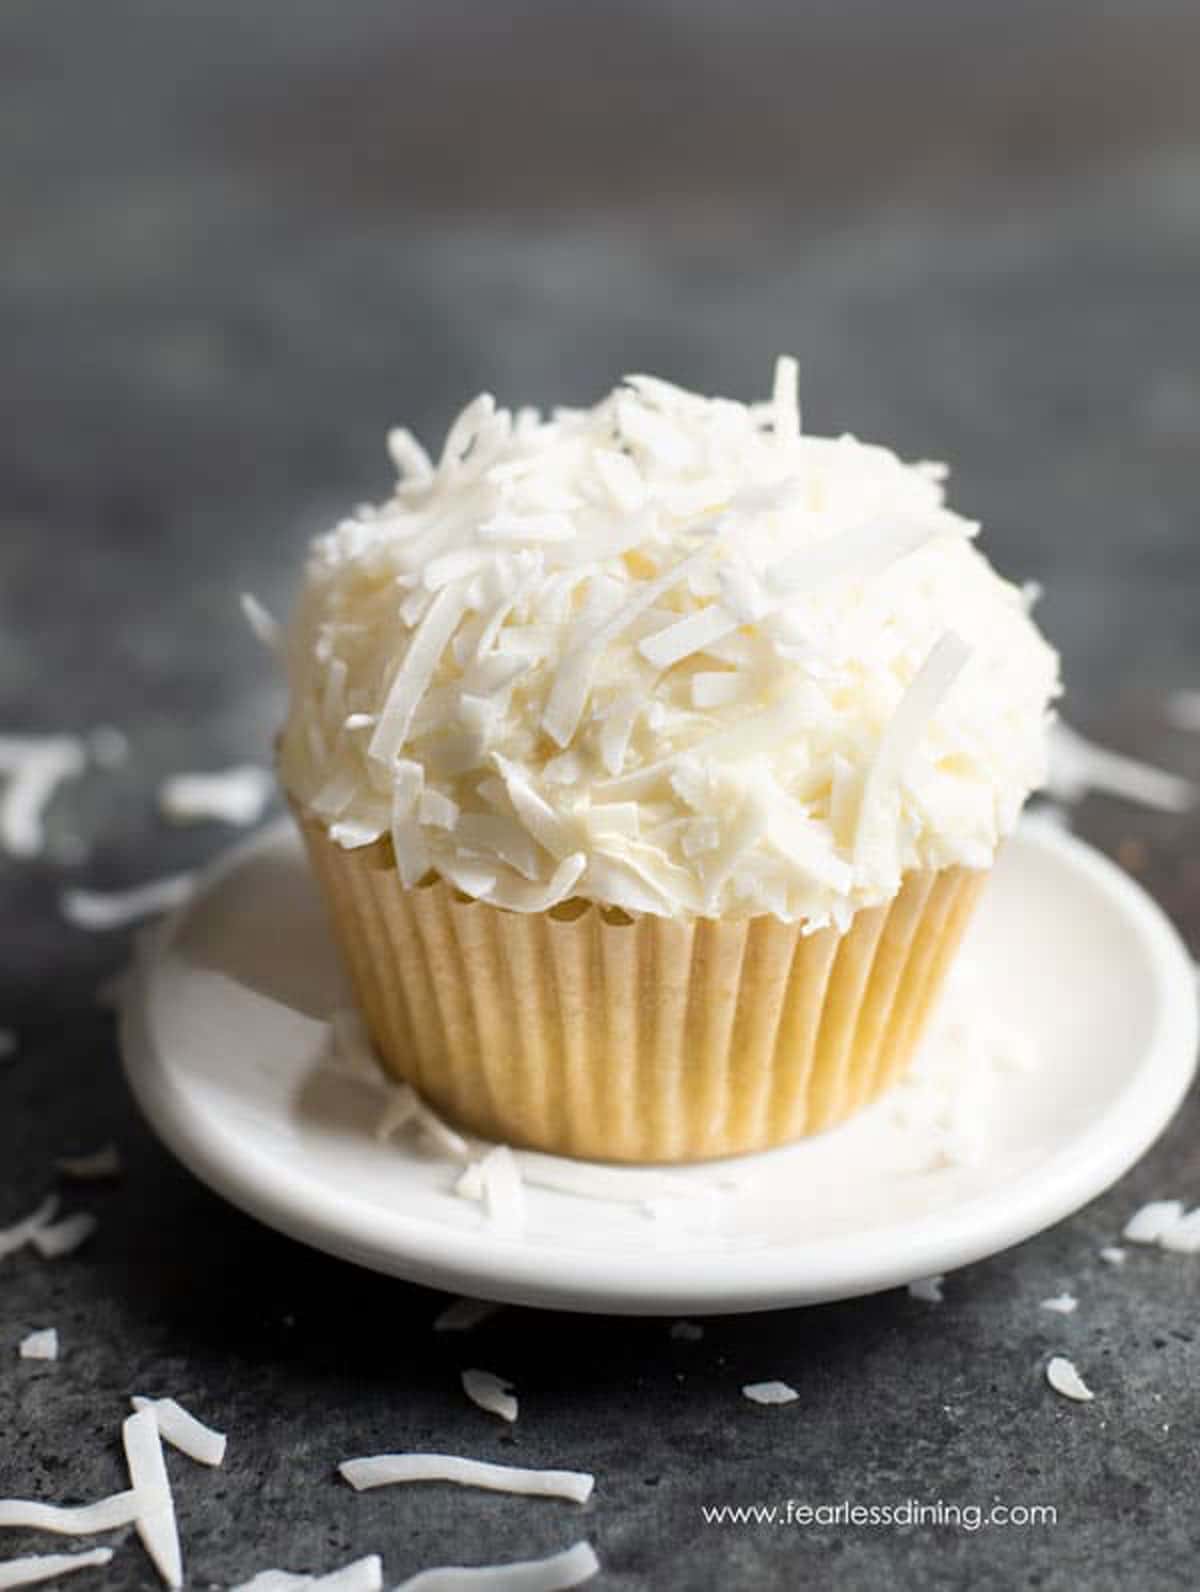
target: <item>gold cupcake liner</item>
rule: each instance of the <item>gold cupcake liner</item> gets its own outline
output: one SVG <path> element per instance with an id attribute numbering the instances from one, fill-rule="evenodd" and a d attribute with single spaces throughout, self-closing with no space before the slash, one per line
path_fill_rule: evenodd
<path id="1" fill-rule="evenodd" d="M 910 1060 L 987 874 L 958 867 L 910 874 L 891 903 L 858 912 L 844 935 L 830 928 L 809 935 L 768 915 L 738 920 L 631 917 L 577 899 L 544 913 L 522 914 L 469 900 L 434 876 L 411 890 L 400 884 L 387 840 L 349 852 L 332 843 L 320 825 L 302 818 L 302 830 L 361 1009 L 384 1065 L 457 1125 L 488 1139 L 580 1158 L 630 1162 L 685 1162 L 763 1150 L 833 1126 L 895 1084 Z"/>

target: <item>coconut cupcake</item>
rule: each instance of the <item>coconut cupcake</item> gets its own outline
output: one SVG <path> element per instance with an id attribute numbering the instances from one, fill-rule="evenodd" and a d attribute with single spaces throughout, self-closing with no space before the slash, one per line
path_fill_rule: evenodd
<path id="1" fill-rule="evenodd" d="M 1045 772 L 1049 705 L 1058 690 L 1057 657 L 1032 623 L 1023 592 L 1000 578 L 972 543 L 978 527 L 945 507 L 940 464 L 906 464 L 880 446 L 801 433 L 794 360 L 780 359 L 771 400 L 748 406 L 635 375 L 593 408 L 508 412 L 483 395 L 454 421 L 436 465 L 405 430 L 388 439 L 400 477 L 394 496 L 316 540 L 287 644 L 291 699 L 279 764 L 364 1015 L 384 1065 L 453 1121 L 485 1137 L 565 1154 L 626 1161 L 683 1161 L 763 1149 L 833 1125 L 877 1097 L 906 1067 L 999 845 Z"/>

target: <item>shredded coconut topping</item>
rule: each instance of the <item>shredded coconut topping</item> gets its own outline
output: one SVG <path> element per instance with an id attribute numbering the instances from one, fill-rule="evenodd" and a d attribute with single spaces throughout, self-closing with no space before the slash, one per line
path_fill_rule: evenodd
<path id="1" fill-rule="evenodd" d="M 292 703 L 281 745 L 281 771 L 292 797 L 347 847 L 389 838 L 405 885 L 435 869 L 464 893 L 518 911 L 543 911 L 572 896 L 638 912 L 735 917 L 765 912 L 818 927 L 889 898 L 910 869 L 986 865 L 1045 772 L 1047 707 L 1057 692 L 1057 659 L 1029 618 L 1027 594 L 1000 579 L 970 543 L 977 527 L 947 509 L 938 472 L 852 438 L 803 435 L 792 360 L 780 360 L 771 401 L 755 406 L 708 398 L 638 375 L 591 409 L 513 416 L 485 395 L 462 411 L 435 464 L 405 431 L 390 440 L 401 479 L 390 502 L 360 511 L 314 544 L 305 594 L 286 638 Z"/>

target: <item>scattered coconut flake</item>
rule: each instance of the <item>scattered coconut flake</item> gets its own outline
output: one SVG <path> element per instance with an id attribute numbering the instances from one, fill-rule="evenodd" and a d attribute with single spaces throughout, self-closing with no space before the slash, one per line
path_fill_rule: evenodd
<path id="1" fill-rule="evenodd" d="M 259 766 L 246 764 L 213 773 L 185 773 L 169 776 L 159 788 L 159 806 L 165 817 L 172 822 L 180 824 L 209 820 L 240 826 L 252 825 L 261 817 L 273 790 L 274 781 L 269 772 Z"/>
<path id="2" fill-rule="evenodd" d="M 0 1230 L 0 1259 L 25 1247 L 31 1240 L 34 1234 L 52 1223 L 57 1212 L 59 1203 L 57 1195 L 51 1194 L 31 1214 L 8 1227 Z"/>
<path id="3" fill-rule="evenodd" d="M 1067 803 L 1077 802 L 1092 790 L 1124 798 L 1139 805 L 1167 812 L 1183 812 L 1195 806 L 1197 788 L 1188 780 L 1108 749 L 1090 741 L 1060 720 L 1051 727 L 1049 768 L 1047 790 Z"/>
<path id="4" fill-rule="evenodd" d="M 1188 1254 L 1200 1253 L 1200 1208 L 1195 1208 L 1182 1217 L 1165 1231 L 1159 1239 L 1159 1246 L 1165 1250 L 1177 1253 Z"/>
<path id="5" fill-rule="evenodd" d="M 152 1399 L 135 1395 L 130 1399 L 136 1411 L 150 1410 L 153 1414 L 161 1437 L 177 1449 L 195 1461 L 208 1466 L 217 1467 L 223 1463 L 227 1444 L 226 1436 L 201 1422 L 171 1397 Z"/>
<path id="6" fill-rule="evenodd" d="M 781 1381 L 767 1381 L 745 1385 L 742 1389 L 743 1396 L 751 1401 L 761 1405 L 778 1405 L 790 1403 L 799 1399 L 799 1393 L 789 1385 Z"/>
<path id="7" fill-rule="evenodd" d="M 1050 1386 L 1061 1395 L 1074 1401 L 1085 1402 L 1093 1400 L 1094 1394 L 1085 1384 L 1071 1361 L 1064 1356 L 1053 1356 L 1046 1366 L 1046 1379 Z"/>
<path id="8" fill-rule="evenodd" d="M 498 1145 L 487 1153 L 479 1163 L 483 1202 L 493 1227 L 506 1235 L 518 1233 L 523 1228 L 525 1212 L 525 1195 L 519 1167 L 511 1149 L 505 1145 Z"/>
<path id="9" fill-rule="evenodd" d="M 1129 1242 L 1143 1244 L 1156 1244 L 1183 1218 L 1183 1205 L 1181 1200 L 1161 1200 L 1148 1202 L 1132 1216 L 1123 1230 L 1122 1236 Z"/>
<path id="10" fill-rule="evenodd" d="M 454 1301 L 433 1320 L 432 1329 L 436 1332 L 459 1332 L 470 1331 L 499 1311 L 503 1307 L 496 1302 L 463 1297 Z"/>
<path id="11" fill-rule="evenodd" d="M 123 1164 L 117 1147 L 110 1142 L 92 1152 L 78 1156 L 59 1158 L 55 1163 L 58 1171 L 65 1177 L 73 1181 L 83 1182 L 107 1180 L 120 1176 L 123 1170 Z"/>
<path id="12" fill-rule="evenodd" d="M 394 1592 L 565 1592 L 586 1582 L 600 1571 L 599 1561 L 589 1542 L 581 1541 L 570 1548 L 541 1559 L 473 1567 L 446 1566 L 427 1569 L 404 1581 Z"/>
<path id="13" fill-rule="evenodd" d="M 136 1529 L 148 1555 L 165 1583 L 172 1588 L 181 1588 L 183 1580 L 182 1557 L 172 1496 L 155 1411 L 148 1408 L 126 1417 L 122 1427 L 123 1442 L 131 1483 L 137 1499 Z"/>
<path id="14" fill-rule="evenodd" d="M 92 729 L 87 735 L 87 749 L 92 762 L 102 769 L 111 770 L 124 765 L 129 758 L 130 744 L 125 732 L 111 725 L 99 725 Z"/>
<path id="15" fill-rule="evenodd" d="M 59 1338 L 55 1327 L 31 1332 L 19 1343 L 19 1354 L 21 1358 L 33 1360 L 57 1360 L 59 1353 Z"/>
<path id="16" fill-rule="evenodd" d="M 594 1477 L 588 1473 L 560 1470 L 513 1467 L 452 1455 L 411 1453 L 363 1457 L 342 1462 L 338 1468 L 345 1480 L 358 1491 L 386 1485 L 428 1481 L 443 1481 L 465 1486 L 526 1496 L 558 1497 L 582 1504 L 590 1497 L 594 1487 Z"/>
<path id="17" fill-rule="evenodd" d="M 0 1562 L 0 1589 L 14 1589 L 38 1584 L 82 1569 L 106 1566 L 113 1559 L 113 1549 L 97 1548 L 73 1554 L 32 1555 Z"/>
<path id="18" fill-rule="evenodd" d="M 1110 1265 L 1117 1266 L 1124 1265 L 1126 1258 L 1126 1252 L 1121 1246 L 1105 1246 L 1099 1250 L 1100 1259 Z"/>
<path id="19" fill-rule="evenodd" d="M 698 1342 L 704 1337 L 704 1329 L 700 1324 L 685 1320 L 680 1320 L 673 1323 L 668 1334 L 675 1341 Z"/>
<path id="20" fill-rule="evenodd" d="M 162 877 L 124 891 L 102 892 L 73 889 L 64 891 L 60 898 L 60 907 L 65 918 L 76 927 L 94 931 L 105 931 L 119 928 L 153 915 L 173 910 L 188 900 L 194 888 L 195 876 L 189 872 Z"/>
<path id="21" fill-rule="evenodd" d="M 14 1031 L 7 1029 L 0 1029 L 0 1059 L 5 1059 L 15 1054 L 18 1046 L 17 1036 Z"/>
<path id="22" fill-rule="evenodd" d="M 385 1141 L 394 1133 L 405 1126 L 414 1125 L 429 1139 L 433 1146 L 449 1158 L 462 1162 L 469 1161 L 471 1152 L 464 1137 L 446 1124 L 419 1096 L 408 1084 L 391 1082 L 376 1127 L 376 1137 Z"/>
<path id="23" fill-rule="evenodd" d="M 943 1295 L 944 1275 L 936 1274 L 931 1276 L 913 1280 L 908 1285 L 908 1293 L 914 1299 L 929 1303 L 943 1303 Z"/>
<path id="24" fill-rule="evenodd" d="M 272 653 L 279 654 L 282 649 L 282 632 L 279 624 L 260 601 L 248 593 L 243 593 L 240 598 L 240 605 L 244 616 L 252 632 L 264 647 Z"/>
<path id="25" fill-rule="evenodd" d="M 28 736 L 0 735 L 0 775 L 7 779 L 0 796 L 0 847 L 16 857 L 29 858 L 41 853 L 44 842 L 42 815 L 59 785 L 66 780 L 80 776 L 86 768 L 86 754 L 82 740 L 73 736 Z"/>
<path id="26" fill-rule="evenodd" d="M 476 1369 L 466 1369 L 461 1374 L 461 1384 L 468 1398 L 480 1408 L 510 1423 L 516 1422 L 518 1414 L 518 1401 L 512 1392 L 512 1383 L 487 1371 Z"/>
<path id="27" fill-rule="evenodd" d="M 383 1583 L 381 1558 L 377 1555 L 369 1555 L 328 1574 L 316 1576 L 273 1569 L 261 1571 L 250 1580 L 239 1584 L 231 1592 L 381 1592 Z"/>
<path id="28" fill-rule="evenodd" d="M 1079 1301 L 1067 1291 L 1059 1295 L 1042 1300 L 1039 1307 L 1051 1312 L 1065 1315 L 1075 1313 Z"/>
<path id="29" fill-rule="evenodd" d="M 98 1225 L 95 1217 L 89 1213 L 80 1212 L 67 1217 L 56 1223 L 39 1227 L 30 1234 L 29 1241 L 43 1259 L 55 1259 L 68 1255 L 83 1245 L 94 1233 Z"/>
<path id="30" fill-rule="evenodd" d="M 86 1506 L 58 1506 L 32 1501 L 6 1499 L 0 1501 L 0 1527 L 26 1528 L 66 1535 L 91 1535 L 127 1525 L 136 1520 L 139 1504 L 138 1494 L 134 1489 L 109 1496 Z"/>

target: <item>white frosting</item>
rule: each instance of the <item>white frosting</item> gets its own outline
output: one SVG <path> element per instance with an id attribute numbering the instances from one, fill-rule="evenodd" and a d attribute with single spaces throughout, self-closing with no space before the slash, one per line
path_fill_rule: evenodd
<path id="1" fill-rule="evenodd" d="M 794 362 L 779 361 L 773 399 L 754 406 L 697 396 L 648 377 L 633 377 L 591 410 L 505 411 L 483 395 L 455 420 L 436 466 L 407 432 L 389 439 L 401 479 L 390 502 L 363 510 L 314 543 L 305 592 L 286 638 L 292 705 L 281 743 L 281 774 L 293 799 L 347 848 L 390 836 L 406 884 L 435 869 L 464 893 L 518 911 L 542 911 L 571 896 L 663 915 L 776 916 L 844 926 L 858 907 L 890 899 L 909 869 L 987 865 L 1045 772 L 1048 707 L 1058 689 L 1057 658 L 1029 617 L 1023 592 L 1001 579 L 970 543 L 977 527 L 944 507 L 941 466 L 905 463 L 877 445 L 800 434 Z"/>

